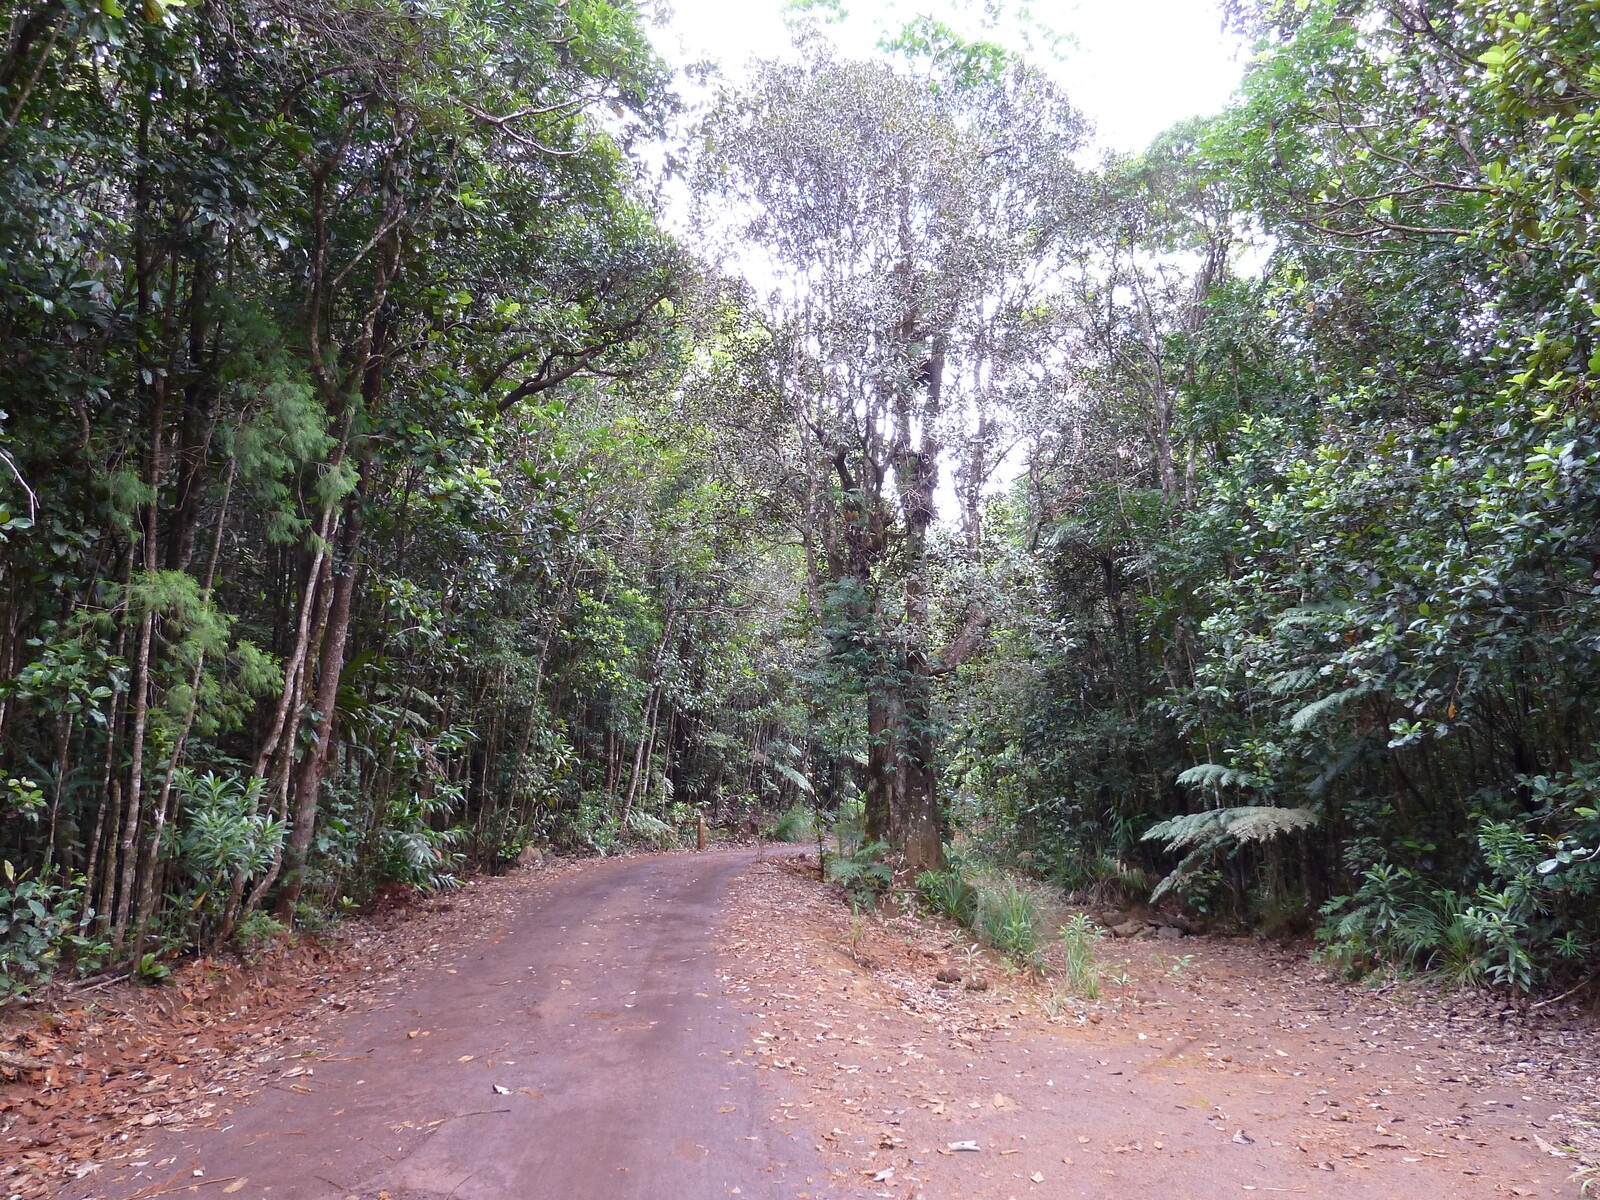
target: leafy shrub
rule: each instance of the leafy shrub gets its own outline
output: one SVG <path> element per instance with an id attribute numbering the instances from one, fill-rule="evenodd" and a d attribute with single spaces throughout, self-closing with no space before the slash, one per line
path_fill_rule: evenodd
<path id="1" fill-rule="evenodd" d="M 628 831 L 641 839 L 651 843 L 661 850 L 669 850 L 681 848 L 681 841 L 673 828 L 657 817 L 636 810 L 628 816 Z"/>
<path id="2" fill-rule="evenodd" d="M 843 887 L 852 904 L 859 907 L 872 907 L 888 889 L 893 879 L 892 868 L 882 858 L 891 849 L 887 842 L 878 841 L 860 845 L 851 854 L 830 856 L 827 871 L 829 879 Z"/>
<path id="3" fill-rule="evenodd" d="M 861 799 L 853 797 L 843 800 L 839 805 L 831 827 L 839 855 L 848 855 L 861 846 L 865 838 L 865 805 Z"/>
<path id="4" fill-rule="evenodd" d="M 179 797 L 182 818 L 167 849 L 205 892 L 231 881 L 235 874 L 255 875 L 267 869 L 274 858 L 284 831 L 282 822 L 259 810 L 266 781 L 241 774 L 197 773 L 186 769 L 176 772 L 174 784 Z"/>
<path id="5" fill-rule="evenodd" d="M 94 915 L 82 912 L 83 886 L 81 879 L 64 882 L 52 877 L 29 878 L 29 872 L 17 873 L 9 859 L 3 863 L 4 883 L 0 885 L 0 1000 L 23 996 L 63 965 L 71 962 L 81 972 L 92 970 L 102 962 L 110 947 L 105 941 L 81 935 L 77 929 L 80 918 Z"/>
<path id="6" fill-rule="evenodd" d="M 253 910 L 237 924 L 233 936 L 236 945 L 247 955 L 258 953 L 286 931 L 284 924 L 265 911 Z"/>
<path id="7" fill-rule="evenodd" d="M 1427 889 L 1413 871 L 1382 862 L 1364 871 L 1362 884 L 1352 896 L 1332 898 L 1322 909 L 1326 922 L 1317 936 L 1323 944 L 1319 956 L 1339 966 L 1348 977 L 1357 978 L 1388 962 L 1434 973 L 1445 982 L 1473 986 L 1497 978 L 1488 957 L 1482 922 L 1449 889 Z M 1504 950 L 1506 961 L 1525 973 L 1527 964 Z"/>
<path id="8" fill-rule="evenodd" d="M 454 887 L 459 881 L 455 872 L 461 868 L 463 856 L 456 848 L 466 835 L 463 829 L 456 827 L 441 830 L 433 827 L 432 820 L 449 812 L 461 798 L 458 784 L 447 787 L 440 786 L 433 797 L 415 796 L 407 803 L 394 808 L 380 838 L 381 854 L 379 876 L 382 881 L 405 883 L 427 892 L 436 892 Z"/>

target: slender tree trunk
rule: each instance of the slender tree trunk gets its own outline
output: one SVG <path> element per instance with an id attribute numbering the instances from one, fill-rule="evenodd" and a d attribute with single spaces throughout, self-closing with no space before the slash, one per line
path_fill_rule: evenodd
<path id="1" fill-rule="evenodd" d="M 295 782 L 291 830 L 285 846 L 283 884 L 274 908 L 280 920 L 290 921 L 304 886 L 304 876 L 316 823 L 322 784 L 331 755 L 336 722 L 338 692 L 351 620 L 352 601 L 359 572 L 358 560 L 363 519 L 361 509 L 366 488 L 368 461 L 363 459 L 360 481 L 348 504 L 341 541 L 342 562 L 335 567 L 332 598 L 313 707 L 317 713 L 316 740 L 306 754 Z"/>

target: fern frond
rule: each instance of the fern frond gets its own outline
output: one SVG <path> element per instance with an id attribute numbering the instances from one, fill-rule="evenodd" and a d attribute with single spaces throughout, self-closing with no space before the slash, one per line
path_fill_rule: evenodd
<path id="1" fill-rule="evenodd" d="M 1189 851 L 1180 864 L 1157 885 L 1151 896 L 1152 903 L 1180 886 L 1214 852 L 1228 845 L 1267 840 L 1280 835 L 1309 828 L 1321 819 L 1309 809 L 1268 806 L 1237 806 L 1177 816 L 1155 824 L 1142 835 L 1144 840 L 1166 839 L 1168 852 Z"/>
<path id="2" fill-rule="evenodd" d="M 1314 668 L 1301 668 L 1285 672 L 1270 680 L 1265 686 L 1268 693 L 1275 696 L 1281 696 L 1295 692 L 1312 684 L 1318 677 L 1318 671 Z"/>
<path id="3" fill-rule="evenodd" d="M 1182 772 L 1177 779 L 1178 784 L 1197 788 L 1207 786 L 1219 789 L 1226 787 L 1252 788 L 1260 786 L 1263 781 L 1255 775 L 1219 764 L 1199 764 Z"/>
<path id="4" fill-rule="evenodd" d="M 814 789 L 810 780 L 798 770 L 786 763 L 774 760 L 771 765 L 782 775 L 802 791 L 808 795 L 813 793 Z"/>
<path id="5" fill-rule="evenodd" d="M 1153 825 L 1142 836 L 1142 840 L 1168 839 L 1167 850 L 1171 853 L 1201 841 L 1211 841 L 1224 836 L 1229 809 L 1213 809 L 1196 813 L 1179 815 Z"/>
<path id="6" fill-rule="evenodd" d="M 1325 717 L 1336 712 L 1353 700 L 1368 693 L 1371 689 L 1368 685 L 1362 684 L 1323 697 L 1306 705 L 1293 714 L 1290 720 L 1290 729 L 1297 733 L 1305 733 Z"/>

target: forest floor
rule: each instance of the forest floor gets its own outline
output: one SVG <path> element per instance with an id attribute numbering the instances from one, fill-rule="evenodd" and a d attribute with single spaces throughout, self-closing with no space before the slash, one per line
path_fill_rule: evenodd
<path id="1" fill-rule="evenodd" d="M 1333 982 L 1298 949 L 1236 938 L 1105 943 L 1105 969 L 1123 979 L 1090 1003 L 1003 969 L 951 927 L 912 915 L 853 918 L 807 858 L 725 851 L 576 863 L 475 882 L 463 892 L 346 926 L 334 940 L 301 942 L 252 965 L 192 962 L 166 988 L 102 987 L 10 1013 L 0 1031 L 1 1061 L 27 1065 L 0 1093 L 0 1197 L 138 1197 L 212 1193 L 268 1200 L 587 1197 L 1001 1200 L 1012 1197 L 1206 1197 L 1282 1191 L 1334 1198 L 1576 1196 L 1577 1151 L 1600 1149 L 1600 1031 L 1568 1005 L 1521 1012 L 1479 995 L 1391 987 L 1375 993 Z M 940 970 L 985 986 L 940 983 Z"/>

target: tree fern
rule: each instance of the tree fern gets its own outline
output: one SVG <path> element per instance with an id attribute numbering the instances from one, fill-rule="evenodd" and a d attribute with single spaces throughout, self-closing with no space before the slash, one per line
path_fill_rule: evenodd
<path id="1" fill-rule="evenodd" d="M 1251 788 L 1260 786 L 1262 780 L 1255 775 L 1219 764 L 1202 764 L 1183 771 L 1176 780 L 1181 785 L 1198 788 L 1208 786 L 1216 790 L 1226 787 Z"/>
<path id="2" fill-rule="evenodd" d="M 1283 834 L 1302 831 L 1317 823 L 1320 818 L 1309 809 L 1246 805 L 1181 815 L 1157 823 L 1142 835 L 1144 840 L 1166 839 L 1168 852 L 1189 851 L 1176 868 L 1158 883 L 1151 896 L 1153 902 L 1180 887 L 1202 862 L 1215 852 L 1252 842 L 1265 842 Z M 1204 768 L 1194 768 L 1187 776 Z"/>
<path id="3" fill-rule="evenodd" d="M 1348 703 L 1372 690 L 1368 685 L 1358 685 L 1321 698 L 1306 705 L 1294 713 L 1290 719 L 1290 728 L 1297 733 L 1304 733 L 1311 729 L 1324 718 L 1340 710 Z"/>

